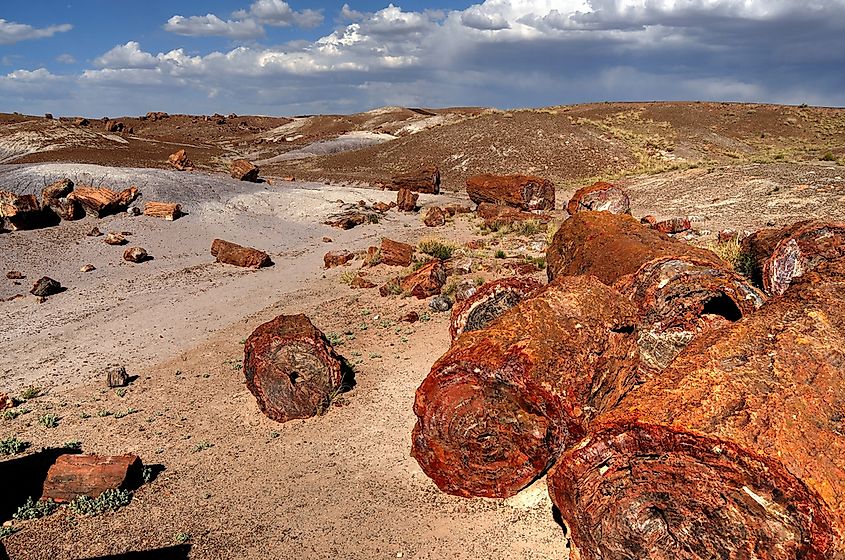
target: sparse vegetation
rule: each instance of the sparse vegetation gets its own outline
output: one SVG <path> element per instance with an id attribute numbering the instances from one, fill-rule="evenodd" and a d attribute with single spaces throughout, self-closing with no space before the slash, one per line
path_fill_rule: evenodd
<path id="1" fill-rule="evenodd" d="M 114 414 L 114 417 L 118 419 L 129 415 L 132 414 L 136 413 L 138 411 L 135 409 L 130 407 L 125 411 L 118 412 Z"/>
<path id="2" fill-rule="evenodd" d="M 103 492 L 98 498 L 92 498 L 88 496 L 79 496 L 72 501 L 68 506 L 72 512 L 78 515 L 85 516 L 92 516 L 101 514 L 110 511 L 115 511 L 129 504 L 132 499 L 132 492 L 128 490 L 118 489 L 110 489 Z"/>
<path id="3" fill-rule="evenodd" d="M 721 258 L 732 265 L 735 270 L 741 274 L 748 276 L 751 274 L 753 265 L 751 256 L 743 252 L 739 240 L 735 239 L 724 242 L 714 242 L 707 245 L 707 248 L 714 252 Z"/>
<path id="4" fill-rule="evenodd" d="M 526 262 L 530 263 L 536 266 L 540 270 L 544 270 L 546 267 L 546 261 L 545 257 L 541 256 L 537 257 L 526 255 L 524 258 Z"/>
<path id="5" fill-rule="evenodd" d="M 62 444 L 62 448 L 67 450 L 76 451 L 80 451 L 82 447 L 82 443 L 76 439 L 71 441 L 67 441 Z"/>
<path id="6" fill-rule="evenodd" d="M 24 414 L 31 412 L 30 408 L 20 407 L 21 406 L 3 411 L 2 416 L 3 420 L 12 420 Z"/>
<path id="7" fill-rule="evenodd" d="M 178 532 L 174 537 L 174 542 L 177 544 L 185 544 L 191 541 L 192 537 L 191 534 L 184 532 Z"/>
<path id="8" fill-rule="evenodd" d="M 822 161 L 832 162 L 836 161 L 836 159 L 832 152 L 828 151 L 819 159 Z"/>
<path id="9" fill-rule="evenodd" d="M 192 452 L 197 453 L 205 450 L 214 447 L 214 444 L 206 441 L 200 441 L 192 448 Z"/>
<path id="10" fill-rule="evenodd" d="M 14 455 L 22 452 L 30 446 L 29 442 L 20 440 L 15 437 L 10 437 L 0 441 L 0 455 Z"/>
<path id="11" fill-rule="evenodd" d="M 41 388 L 34 386 L 29 386 L 20 393 L 20 398 L 22 401 L 26 401 L 37 398 L 41 393 Z"/>
<path id="12" fill-rule="evenodd" d="M 13 519 L 18 520 L 29 520 L 36 519 L 50 515 L 60 506 L 51 500 L 37 501 L 30 496 L 25 503 L 19 507 L 15 514 L 13 515 Z"/>
<path id="13" fill-rule="evenodd" d="M 340 280 L 345 284 L 349 285 L 357 276 L 357 271 L 348 270 L 343 272 L 340 276 Z"/>
<path id="14" fill-rule="evenodd" d="M 457 249 L 457 246 L 438 238 L 424 238 L 419 241 L 417 248 L 421 252 L 442 260 L 446 260 L 452 257 Z"/>
<path id="15" fill-rule="evenodd" d="M 55 428 L 58 424 L 60 419 L 56 414 L 52 413 L 46 413 L 40 417 L 38 421 L 43 427 L 48 428 Z"/>
<path id="16" fill-rule="evenodd" d="M 0 526 L 0 539 L 5 538 L 15 533 L 20 530 L 20 529 L 11 525 L 6 526 Z"/>
<path id="17" fill-rule="evenodd" d="M 538 233 L 541 229 L 541 223 L 536 220 L 530 219 L 519 221 L 493 221 L 485 223 L 480 226 L 482 234 L 494 232 L 503 235 L 512 234 L 529 237 Z"/>
<path id="18" fill-rule="evenodd" d="M 499 249 L 495 251 L 494 257 L 498 259 L 502 259 L 506 258 L 506 254 L 504 250 L 500 249 Z"/>

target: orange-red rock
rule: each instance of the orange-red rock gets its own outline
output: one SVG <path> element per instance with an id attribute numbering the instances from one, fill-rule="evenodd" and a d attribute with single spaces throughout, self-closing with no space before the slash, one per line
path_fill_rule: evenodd
<path id="1" fill-rule="evenodd" d="M 272 261 L 268 254 L 253 248 L 245 247 L 220 239 L 215 239 L 212 244 L 211 249 L 211 254 L 216 257 L 217 262 L 248 268 L 259 268 L 271 265 Z"/>
<path id="2" fill-rule="evenodd" d="M 185 149 L 181 149 L 176 152 L 170 155 L 168 159 L 169 163 L 175 168 L 179 170 L 188 170 L 193 169 L 193 164 L 188 157 Z"/>
<path id="3" fill-rule="evenodd" d="M 663 233 L 671 234 L 680 233 L 691 229 L 691 224 L 689 219 L 685 217 L 676 217 L 670 219 L 657 222 L 652 225 L 654 229 Z"/>
<path id="4" fill-rule="evenodd" d="M 583 211 L 604 211 L 619 214 L 630 214 L 630 201 L 627 193 L 621 188 L 606 182 L 598 182 L 577 190 L 569 201 L 566 208 L 570 215 Z"/>
<path id="5" fill-rule="evenodd" d="M 326 269 L 343 265 L 354 259 L 354 253 L 346 250 L 339 250 L 337 251 L 329 251 L 324 256 L 324 266 Z"/>
<path id="6" fill-rule="evenodd" d="M 424 224 L 428 227 L 436 227 L 444 225 L 446 220 L 446 216 L 443 210 L 437 206 L 429 208 L 424 218 Z"/>
<path id="7" fill-rule="evenodd" d="M 249 161 L 245 159 L 238 159 L 231 162 L 231 176 L 236 179 L 243 181 L 256 182 L 258 179 L 260 169 Z"/>
<path id="8" fill-rule="evenodd" d="M 57 502 L 69 502 L 79 496 L 87 496 L 95 498 L 107 490 L 125 488 L 140 480 L 142 464 L 138 456 L 131 454 L 113 456 L 61 454 L 48 471 L 43 488 L 42 499 L 51 499 Z"/>
<path id="9" fill-rule="evenodd" d="M 423 265 L 418 271 L 412 273 L 401 280 L 401 287 L 403 291 L 410 294 L 419 299 L 425 299 L 439 293 L 446 280 L 446 272 L 442 262 L 437 258 Z"/>
<path id="10" fill-rule="evenodd" d="M 410 212 L 417 210 L 417 203 L 419 195 L 406 188 L 399 188 L 397 195 L 397 207 L 399 211 Z"/>
<path id="11" fill-rule="evenodd" d="M 466 181 L 466 190 L 471 200 L 477 204 L 484 202 L 501 205 L 510 206 L 523 210 L 553 210 L 555 206 L 555 191 L 554 186 L 549 180 L 534 176 L 517 175 L 501 176 L 484 174 L 471 177 Z"/>
<path id="12" fill-rule="evenodd" d="M 380 252 L 381 263 L 386 265 L 395 266 L 410 266 L 413 258 L 414 248 L 412 245 L 396 241 L 386 238 L 382 238 Z"/>

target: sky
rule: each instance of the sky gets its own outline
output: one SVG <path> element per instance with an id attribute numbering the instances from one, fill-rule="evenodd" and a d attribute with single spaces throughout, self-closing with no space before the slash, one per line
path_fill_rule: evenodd
<path id="1" fill-rule="evenodd" d="M 0 112 L 97 116 L 137 115 L 152 111 L 199 114 L 222 113 L 281 115 L 355 112 L 388 105 L 418 107 L 487 106 L 502 108 L 533 107 L 600 101 L 709 100 L 845 106 L 845 0 L 488 0 L 478 3 L 456 0 L 334 1 L 233 0 L 127 1 L 107 0 L 1 0 L 0 5 Z"/>

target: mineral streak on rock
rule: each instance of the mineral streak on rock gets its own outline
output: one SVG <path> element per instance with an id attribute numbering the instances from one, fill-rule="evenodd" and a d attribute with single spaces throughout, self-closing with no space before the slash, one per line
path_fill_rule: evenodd
<path id="1" fill-rule="evenodd" d="M 618 406 L 594 419 L 587 440 L 564 453 L 549 477 L 550 495 L 561 512 L 582 559 L 689 558 L 842 559 L 845 555 L 845 377 L 845 258 L 822 264 L 796 281 L 782 296 L 771 300 L 756 313 L 726 329 L 703 336 L 690 345 L 667 369 L 627 396 Z"/>
<path id="2" fill-rule="evenodd" d="M 636 312 L 632 305 L 611 288 L 590 277 L 563 277 L 507 312 L 483 330 L 467 332 L 457 338 L 450 350 L 435 363 L 428 376 L 417 390 L 414 411 L 418 419 L 412 435 L 412 453 L 426 474 L 445 492 L 462 496 L 508 497 L 515 494 L 545 472 L 561 450 L 583 438 L 586 424 L 594 414 L 617 402 L 635 381 L 637 362 L 636 340 L 632 333 Z"/>
<path id="3" fill-rule="evenodd" d="M 308 418 L 324 412 L 331 403 L 332 398 L 344 389 L 344 375 L 341 361 L 322 332 L 314 326 L 306 316 L 301 315 L 281 315 L 255 329 L 245 343 L 244 368 L 247 386 L 255 397 L 262 412 L 272 419 L 281 422 L 299 418 Z"/>

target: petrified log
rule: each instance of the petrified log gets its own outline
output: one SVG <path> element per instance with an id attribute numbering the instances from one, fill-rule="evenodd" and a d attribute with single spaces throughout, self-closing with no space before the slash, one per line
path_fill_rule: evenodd
<path id="1" fill-rule="evenodd" d="M 555 206 L 555 192 L 554 185 L 548 180 L 540 177 L 519 175 L 499 176 L 487 174 L 470 177 L 466 182 L 466 190 L 471 200 L 477 204 L 484 202 L 501 205 L 510 206 L 523 210 L 553 210 Z"/>
<path id="2" fill-rule="evenodd" d="M 243 181 L 257 182 L 260 170 L 257 166 L 245 159 L 239 159 L 233 161 L 231 165 L 231 176 L 236 179 Z"/>
<path id="3" fill-rule="evenodd" d="M 350 287 L 357 289 L 368 289 L 375 288 L 376 285 L 362 276 L 358 275 L 350 283 Z"/>
<path id="4" fill-rule="evenodd" d="M 114 456 L 64 454 L 59 456 L 49 470 L 43 488 L 42 499 L 51 499 L 57 502 L 69 502 L 79 496 L 85 495 L 95 498 L 107 490 L 125 488 L 135 484 L 140 480 L 142 465 L 140 458 L 133 454 Z"/>
<path id="5" fill-rule="evenodd" d="M 488 203 L 482 203 L 477 206 L 476 211 L 477 215 L 485 220 L 484 225 L 489 228 L 494 229 L 498 229 L 503 226 L 511 225 L 518 222 L 531 221 L 542 223 L 548 223 L 553 218 L 546 214 L 541 214 L 523 211 L 512 207 Z"/>
<path id="6" fill-rule="evenodd" d="M 381 263 L 386 265 L 395 266 L 410 266 L 413 258 L 414 248 L 413 246 L 405 243 L 399 242 L 386 238 L 382 238 L 380 249 Z"/>
<path id="7" fill-rule="evenodd" d="M 144 209 L 144 215 L 160 218 L 170 221 L 178 219 L 182 214 L 181 209 L 181 205 L 176 203 L 152 202 L 146 202 Z"/>
<path id="8" fill-rule="evenodd" d="M 583 560 L 644 558 L 659 559 L 694 558 L 845 559 L 845 375 L 845 259 L 820 265 L 751 316 L 722 331 L 698 339 L 662 373 L 626 397 L 617 407 L 595 419 L 586 440 L 563 455 L 549 477 L 549 491 L 570 529 L 572 541 Z"/>
<path id="9" fill-rule="evenodd" d="M 663 233 L 671 234 L 680 233 L 691 229 L 691 224 L 689 219 L 685 217 L 676 217 L 654 223 L 651 227 L 654 229 Z"/>
<path id="10" fill-rule="evenodd" d="M 43 201 L 43 210 L 46 212 L 52 212 L 54 215 L 53 221 L 57 220 L 72 221 L 84 218 L 85 213 L 81 206 L 74 200 L 66 198 L 45 198 Z"/>
<path id="11" fill-rule="evenodd" d="M 140 247 L 130 247 L 125 250 L 122 258 L 126 261 L 136 263 L 142 263 L 150 259 L 149 255 L 145 249 Z"/>
<path id="12" fill-rule="evenodd" d="M 400 284 L 402 291 L 410 294 L 419 299 L 425 299 L 439 293 L 446 280 L 446 272 L 442 262 L 437 258 L 423 265 L 418 271 L 414 272 L 402 279 Z"/>
<path id="13" fill-rule="evenodd" d="M 0 222 L 5 221 L 9 230 L 22 230 L 38 228 L 42 226 L 44 221 L 41 207 L 35 195 L 17 195 L 13 193 L 4 191 L 0 191 Z"/>
<path id="14" fill-rule="evenodd" d="M 462 332 L 481 330 L 485 328 L 495 319 L 541 288 L 543 284 L 533 279 L 505 278 L 486 283 L 479 288 L 468 298 L 462 299 L 458 298 L 458 302 L 452 309 L 450 324 L 450 334 L 453 342 Z"/>
<path id="15" fill-rule="evenodd" d="M 568 213 L 572 215 L 582 211 L 604 211 L 616 214 L 631 214 L 629 195 L 621 188 L 606 182 L 598 182 L 577 190 L 569 201 L 566 208 Z"/>
<path id="16" fill-rule="evenodd" d="M 105 187 L 78 187 L 66 198 L 77 202 L 85 209 L 86 213 L 98 218 L 124 210 L 134 201 L 138 194 L 138 189 L 133 186 L 118 192 Z"/>
<path id="17" fill-rule="evenodd" d="M 446 216 L 443 210 L 437 206 L 429 208 L 424 218 L 424 224 L 428 227 L 436 227 L 444 225 L 446 221 Z"/>
<path id="18" fill-rule="evenodd" d="M 106 383 L 108 387 L 113 388 L 127 386 L 129 378 L 126 371 L 125 367 L 121 366 L 112 366 L 106 369 Z"/>
<path id="19" fill-rule="evenodd" d="M 179 170 L 189 170 L 193 169 L 193 164 L 187 155 L 186 150 L 180 148 L 180 150 L 170 155 L 168 159 L 169 163 L 174 167 Z"/>
<path id="20" fill-rule="evenodd" d="M 417 171 L 395 176 L 391 179 L 391 183 L 390 190 L 397 190 L 406 189 L 410 191 L 431 194 L 439 194 L 440 190 L 441 180 L 439 168 L 435 166 L 421 168 Z"/>
<path id="21" fill-rule="evenodd" d="M 14 270 L 6 272 L 6 278 L 12 280 L 18 280 L 25 279 L 26 277 L 22 272 Z"/>
<path id="22" fill-rule="evenodd" d="M 321 331 L 314 326 L 306 316 L 301 315 L 281 315 L 270 321 L 259 326 L 248 338 L 245 345 L 244 370 L 248 387 L 255 397 L 262 412 L 272 419 L 281 422 L 299 418 L 308 418 L 324 412 L 331 403 L 331 399 L 342 390 L 344 381 L 342 363 Z"/>
<path id="23" fill-rule="evenodd" d="M 61 284 L 55 280 L 45 276 L 38 280 L 33 286 L 30 291 L 31 294 L 40 297 L 47 297 L 61 292 L 62 288 Z"/>
<path id="24" fill-rule="evenodd" d="M 644 263 L 635 274 L 621 278 L 614 287 L 637 306 L 639 311 L 638 342 L 645 373 L 663 370 L 696 335 L 738 320 L 760 308 L 765 300 L 764 294 L 755 288 L 746 278 L 727 267 L 718 266 L 710 260 L 702 260 L 681 254 L 677 257 L 663 257 Z"/>
<path id="25" fill-rule="evenodd" d="M 793 278 L 800 276 L 823 261 L 845 256 L 845 222 L 802 221 L 780 229 L 763 229 L 743 239 L 740 250 L 749 257 L 752 267 L 752 276 L 756 283 L 769 295 L 780 295 L 786 290 Z"/>
<path id="26" fill-rule="evenodd" d="M 397 207 L 399 211 L 408 212 L 416 211 L 419 195 L 406 188 L 400 188 L 397 194 Z"/>
<path id="27" fill-rule="evenodd" d="M 378 223 L 378 215 L 354 210 L 349 210 L 339 214 L 335 215 L 323 223 L 327 225 L 344 230 L 348 230 L 368 222 L 373 223 Z"/>
<path id="28" fill-rule="evenodd" d="M 259 268 L 272 265 L 272 261 L 268 254 L 253 248 L 245 247 L 220 239 L 216 239 L 212 241 L 211 252 L 212 256 L 215 256 L 218 262 L 246 268 Z"/>
<path id="29" fill-rule="evenodd" d="M 642 225 L 629 215 L 604 212 L 578 212 L 561 224 L 548 248 L 546 259 L 548 276 L 550 281 L 559 275 L 573 275 L 592 274 L 608 285 L 612 285 L 622 277 L 636 272 L 645 263 L 656 258 L 668 256 L 687 256 L 702 260 L 723 268 L 729 266 L 711 251 L 683 243 Z"/>
<path id="30" fill-rule="evenodd" d="M 347 250 L 340 250 L 336 251 L 327 252 L 324 256 L 324 266 L 326 269 L 344 265 L 354 259 L 355 254 Z"/>
<path id="31" fill-rule="evenodd" d="M 426 474 L 445 492 L 463 496 L 509 497 L 543 474 L 561 450 L 583 438 L 586 424 L 595 413 L 616 402 L 634 384 L 637 353 L 633 328 L 636 310 L 615 291 L 591 277 L 562 277 L 498 318 L 484 330 L 468 332 L 457 338 L 449 351 L 434 364 L 430 373 L 416 392 L 414 411 L 418 418 L 412 437 L 412 453 Z"/>
<path id="32" fill-rule="evenodd" d="M 46 201 L 52 199 L 57 199 L 66 198 L 73 190 L 74 184 L 69 178 L 64 178 L 44 187 L 42 190 L 42 200 L 46 205 Z"/>

